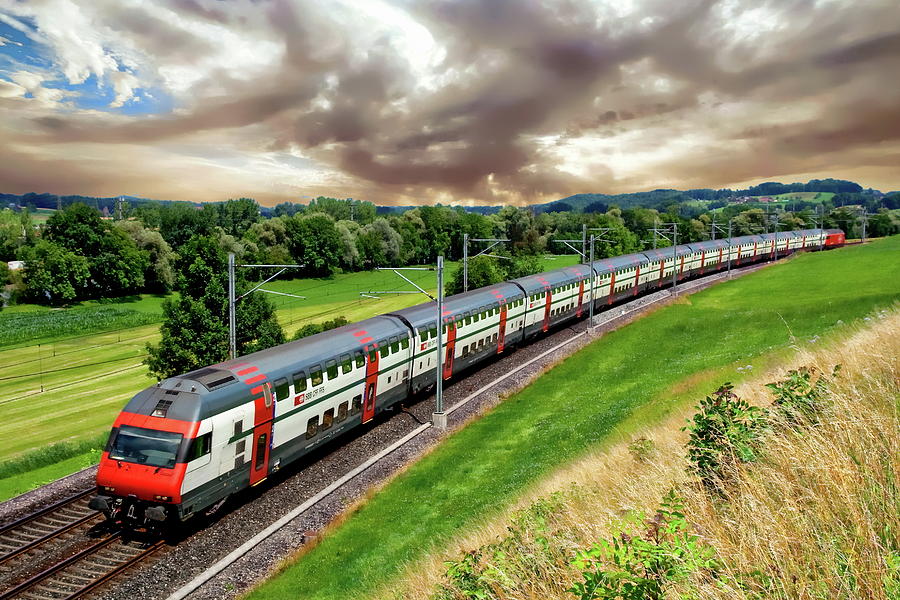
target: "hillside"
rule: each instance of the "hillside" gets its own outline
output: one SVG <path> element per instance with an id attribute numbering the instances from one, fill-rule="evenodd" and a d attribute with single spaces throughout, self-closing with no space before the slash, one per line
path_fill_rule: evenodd
<path id="1" fill-rule="evenodd" d="M 249 596 L 255 600 L 283 598 L 340 599 L 371 596 L 378 591 L 395 598 L 397 578 L 409 569 L 415 571 L 419 560 L 431 549 L 443 548 L 463 532 L 515 504 L 522 494 L 561 466 L 643 428 L 694 401 L 718 382 L 746 380 L 751 374 L 783 360 L 795 348 L 837 339 L 850 331 L 848 324 L 877 308 L 889 306 L 900 298 L 900 267 L 894 258 L 900 250 L 900 236 L 879 242 L 826 253 L 809 254 L 685 298 L 595 342 L 558 365 L 533 384 L 453 435 L 355 510 L 307 553 Z"/>
<path id="2" fill-rule="evenodd" d="M 759 408 L 756 419 L 770 425 L 752 438 L 758 454 L 727 475 L 724 496 L 709 490 L 692 468 L 689 433 L 681 429 L 699 409 L 695 406 L 604 451 L 592 454 L 550 475 L 515 509 L 451 542 L 449 551 L 435 552 L 410 571 L 403 585 L 382 598 L 415 600 L 475 597 L 499 600 L 528 597 L 559 600 L 577 600 L 569 589 L 580 584 L 597 585 L 595 598 L 607 598 L 626 582 L 656 583 L 667 597 L 698 597 L 721 600 L 748 600 L 760 598 L 863 598 L 890 600 L 900 592 L 900 565 L 896 564 L 900 515 L 896 510 L 900 497 L 895 475 L 900 467 L 900 422 L 894 401 L 900 394 L 900 311 L 881 312 L 828 347 L 810 347 L 736 388 L 735 395 Z M 634 552 L 667 553 L 665 574 L 634 561 L 630 566 L 615 560 L 598 545 L 614 537 Z M 645 545 L 627 543 L 623 531 L 640 540 L 654 527 L 651 518 L 659 518 L 685 542 L 667 532 Z M 662 500 L 674 491 L 686 521 L 659 511 Z M 802 402 L 813 421 L 784 410 Z M 766 387 L 770 382 L 790 382 L 787 395 Z M 591 553 L 583 563 L 577 562 L 578 551 Z"/>

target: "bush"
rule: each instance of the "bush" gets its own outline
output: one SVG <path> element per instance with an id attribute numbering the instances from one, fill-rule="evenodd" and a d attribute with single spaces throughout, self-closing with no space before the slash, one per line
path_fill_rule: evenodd
<path id="1" fill-rule="evenodd" d="M 759 441 L 764 422 L 764 411 L 735 396 L 731 383 L 726 383 L 711 396 L 707 396 L 699 405 L 690 425 L 682 429 L 688 431 L 690 435 L 687 446 L 690 469 L 699 476 L 704 486 L 710 490 L 718 490 L 736 464 L 756 461 Z"/>
<path id="2" fill-rule="evenodd" d="M 19 456 L 6 461 L 0 462 L 0 479 L 2 479 L 29 472 L 45 466 L 51 465 L 88 452 L 98 451 L 104 447 L 109 436 L 109 432 L 105 432 L 92 438 L 76 442 L 62 442 L 24 453 Z"/>
<path id="3" fill-rule="evenodd" d="M 343 316 L 339 316 L 331 320 L 325 321 L 321 323 L 309 323 L 301 327 L 292 338 L 292 341 L 294 341 L 320 333 L 326 331 L 340 327 L 348 324 L 350 322 Z"/>
<path id="4" fill-rule="evenodd" d="M 830 380 L 821 374 L 816 377 L 817 370 L 813 367 L 804 367 L 797 370 L 790 370 L 786 379 L 765 385 L 773 392 L 775 397 L 773 408 L 787 423 L 797 425 L 817 423 L 822 406 L 822 402 Z M 835 377 L 840 369 L 840 365 L 836 365 L 831 376 Z"/>
<path id="5" fill-rule="evenodd" d="M 713 548 L 703 543 L 697 535 L 690 532 L 690 527 L 683 513 L 682 500 L 671 490 L 665 497 L 653 517 L 645 520 L 639 517 L 632 517 L 633 533 L 623 531 L 619 536 L 596 544 L 588 550 L 577 553 L 573 566 L 582 572 L 583 580 L 569 589 L 581 600 L 661 600 L 667 587 L 676 584 L 689 584 L 692 578 L 709 574 L 714 575 L 721 567 Z M 644 527 L 642 533 L 635 533 L 634 529 Z"/>

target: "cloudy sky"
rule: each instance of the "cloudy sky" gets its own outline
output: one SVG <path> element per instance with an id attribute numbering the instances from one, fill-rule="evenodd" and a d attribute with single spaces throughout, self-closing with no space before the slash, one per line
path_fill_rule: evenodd
<path id="1" fill-rule="evenodd" d="M 900 3 L 896 0 L 352 0 L 0 0 L 0 191 L 133 196 L 200 201 L 251 195 L 266 204 L 326 194 L 392 204 L 447 202 L 496 204 L 547 201 L 580 192 L 625 192 L 651 189 L 736 186 L 770 179 L 792 181 L 833 175 L 885 190 L 900 189 Z"/>

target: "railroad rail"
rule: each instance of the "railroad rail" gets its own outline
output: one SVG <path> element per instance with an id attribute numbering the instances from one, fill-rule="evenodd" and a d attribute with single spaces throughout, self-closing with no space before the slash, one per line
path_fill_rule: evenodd
<path id="1" fill-rule="evenodd" d="M 89 593 L 156 551 L 165 544 L 164 540 L 141 542 L 124 538 L 123 532 L 116 532 L 94 542 L 90 546 L 42 571 L 0 595 L 0 600 L 20 599 L 25 600 L 73 600 Z"/>
<path id="2" fill-rule="evenodd" d="M 72 495 L 31 514 L 14 521 L 0 529 L 0 566 L 82 525 L 94 520 L 101 520 L 103 515 L 88 507 L 89 498 L 95 492 L 92 488 Z"/>

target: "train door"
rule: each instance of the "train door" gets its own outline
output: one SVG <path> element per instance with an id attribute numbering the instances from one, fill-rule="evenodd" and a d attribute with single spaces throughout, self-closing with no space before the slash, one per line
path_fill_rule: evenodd
<path id="1" fill-rule="evenodd" d="M 505 336 L 507 317 L 507 306 L 504 301 L 500 306 L 500 318 L 498 336 L 498 345 L 497 352 L 502 354 L 505 344 Z"/>
<path id="2" fill-rule="evenodd" d="M 272 437 L 274 413 L 274 403 L 270 383 L 266 382 L 252 389 L 252 394 L 258 396 L 254 398 L 254 431 L 252 443 L 252 448 L 250 478 L 250 485 L 255 485 L 263 481 L 269 473 L 269 459 Z"/>
<path id="3" fill-rule="evenodd" d="M 581 317 L 583 313 L 583 308 L 584 286 L 584 280 L 580 280 L 579 283 L 578 299 L 577 306 L 577 317 Z"/>
<path id="4" fill-rule="evenodd" d="M 614 300 L 614 288 L 616 276 L 616 272 L 614 270 L 611 275 L 610 285 L 608 295 L 608 304 L 611 305 Z"/>
<path id="5" fill-rule="evenodd" d="M 449 379 L 453 372 L 453 365 L 455 350 L 456 333 L 457 333 L 455 321 L 451 319 L 447 321 L 446 325 L 447 327 L 445 347 L 445 355 L 443 367 L 443 375 L 444 379 Z"/>
<path id="6" fill-rule="evenodd" d="M 542 327 L 542 331 L 546 333 L 549 329 L 552 299 L 552 293 L 551 288 L 547 287 L 546 291 L 545 312 Z"/>
<path id="7" fill-rule="evenodd" d="M 366 423 L 374 417 L 375 413 L 377 394 L 377 388 L 379 368 L 379 354 L 377 345 L 373 344 L 367 347 L 366 370 L 364 397 L 362 416 L 362 423 Z"/>
<path id="8" fill-rule="evenodd" d="M 635 272 L 634 287 L 633 296 L 637 296 L 639 291 L 640 277 L 640 265 L 638 265 Z"/>

